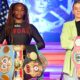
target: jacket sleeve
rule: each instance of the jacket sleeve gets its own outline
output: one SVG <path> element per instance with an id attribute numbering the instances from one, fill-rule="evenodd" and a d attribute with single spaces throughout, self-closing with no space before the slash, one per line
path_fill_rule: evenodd
<path id="1" fill-rule="evenodd" d="M 34 25 L 31 24 L 31 26 L 32 36 L 35 41 L 38 48 L 39 49 L 45 48 L 45 45 L 44 41 L 41 36 L 37 29 L 36 29 Z"/>
<path id="2" fill-rule="evenodd" d="M 61 41 L 61 44 L 62 48 L 67 49 L 68 49 L 72 50 L 74 45 L 74 42 L 72 38 L 72 29 L 69 28 L 71 28 L 69 23 L 65 23 L 63 26 L 62 32 L 60 37 Z"/>

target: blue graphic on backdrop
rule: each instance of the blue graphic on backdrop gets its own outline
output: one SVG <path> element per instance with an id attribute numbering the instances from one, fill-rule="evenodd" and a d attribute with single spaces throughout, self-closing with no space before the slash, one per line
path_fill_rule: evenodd
<path id="1" fill-rule="evenodd" d="M 30 14 L 30 22 L 34 24 L 41 33 L 48 32 L 52 32 L 50 31 L 54 32 L 56 29 L 57 28 L 61 27 L 65 20 L 66 21 L 68 19 L 70 14 L 71 14 L 72 6 L 70 6 L 74 3 L 73 2 L 72 0 L 64 0 L 66 1 L 62 0 L 32 0 L 34 1 L 29 0 L 30 4 L 29 8 Z"/>
<path id="2" fill-rule="evenodd" d="M 12 0 L 12 1 L 12 3 L 15 2 L 23 2 L 27 7 L 28 5 L 29 11 L 29 13 L 30 23 L 34 24 L 39 31 L 43 37 L 45 41 L 53 42 L 54 41 L 59 41 L 60 39 L 60 35 L 63 23 L 66 21 L 72 20 L 73 19 L 72 10 L 72 5 L 74 1 L 72 0 L 19 0 L 21 1 L 17 0 Z M 54 38 L 57 37 L 57 39 Z M 10 1 L 11 1 L 11 0 L 8 0 Z M 51 37 L 53 38 L 50 38 Z"/>

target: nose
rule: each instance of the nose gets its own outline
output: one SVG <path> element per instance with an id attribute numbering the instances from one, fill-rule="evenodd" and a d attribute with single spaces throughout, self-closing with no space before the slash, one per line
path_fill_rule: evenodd
<path id="1" fill-rule="evenodd" d="M 22 11 L 18 11 L 18 14 L 22 14 L 23 12 Z"/>

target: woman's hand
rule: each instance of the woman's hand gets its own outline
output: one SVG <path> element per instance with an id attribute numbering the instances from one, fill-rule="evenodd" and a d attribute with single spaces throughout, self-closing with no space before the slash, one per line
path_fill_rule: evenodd
<path id="1" fill-rule="evenodd" d="M 0 47 L 4 45 L 7 45 L 7 42 L 5 38 L 2 44 L 0 44 Z"/>
<path id="2" fill-rule="evenodd" d="M 7 42 L 5 38 L 2 44 L 3 45 L 7 45 Z"/>

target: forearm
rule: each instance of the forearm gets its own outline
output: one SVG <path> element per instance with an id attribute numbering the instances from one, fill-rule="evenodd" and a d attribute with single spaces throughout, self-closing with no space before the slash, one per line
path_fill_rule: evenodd
<path id="1" fill-rule="evenodd" d="M 45 48 L 45 43 L 44 42 L 40 42 L 36 44 L 39 50 Z"/>

